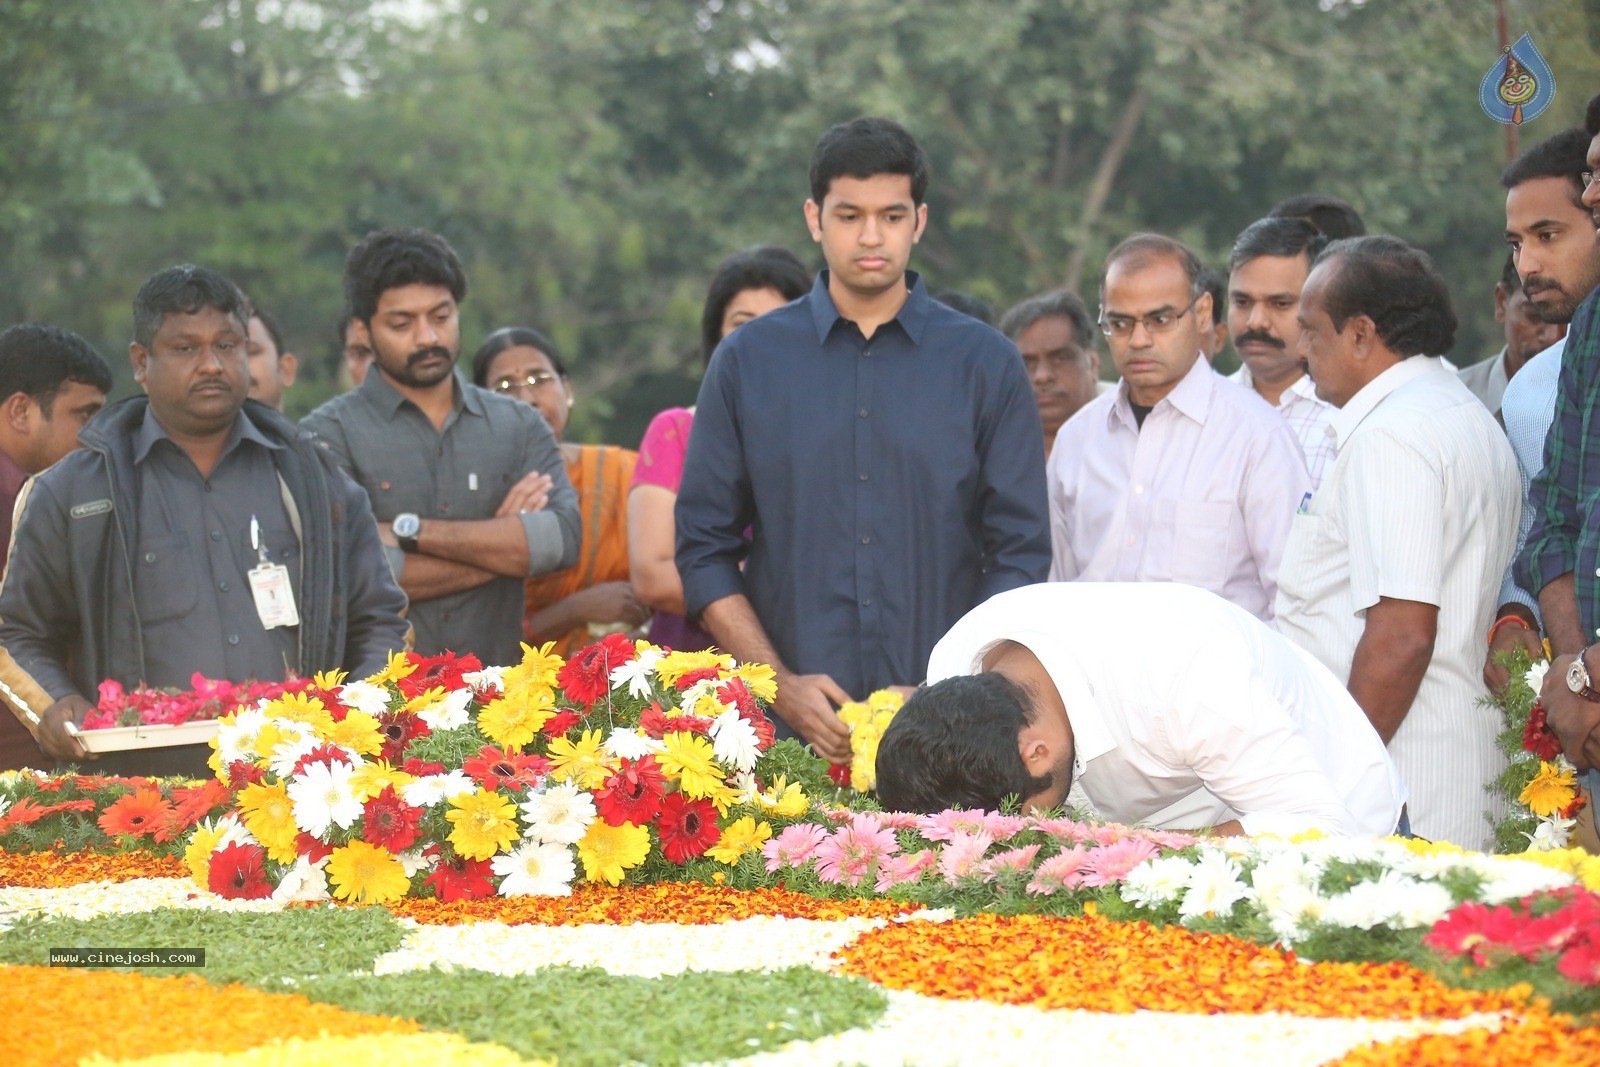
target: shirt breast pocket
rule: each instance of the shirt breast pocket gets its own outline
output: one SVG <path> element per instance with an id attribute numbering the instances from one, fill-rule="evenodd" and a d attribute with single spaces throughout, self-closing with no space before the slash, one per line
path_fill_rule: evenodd
<path id="1" fill-rule="evenodd" d="M 134 568 L 134 584 L 138 615 L 142 624 L 157 624 L 175 619 L 193 610 L 197 603 L 198 579 L 196 568 L 204 566 L 204 557 L 191 552 L 189 536 L 178 533 L 142 538 Z"/>
<path id="2" fill-rule="evenodd" d="M 1231 570 L 1231 528 L 1235 507 L 1229 502 L 1194 501 L 1180 500 L 1173 504 L 1173 526 L 1172 579 L 1220 592 Z"/>

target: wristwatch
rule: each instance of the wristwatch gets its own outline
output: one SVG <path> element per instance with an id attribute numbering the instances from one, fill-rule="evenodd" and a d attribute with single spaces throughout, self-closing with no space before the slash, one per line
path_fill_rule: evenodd
<path id="1" fill-rule="evenodd" d="M 420 531 L 420 520 L 418 515 L 414 513 L 401 513 L 394 518 L 391 527 L 400 548 L 407 553 L 415 553 L 419 551 L 417 538 Z"/>
<path id="2" fill-rule="evenodd" d="M 1569 667 L 1567 673 L 1567 685 L 1571 691 L 1587 701 L 1600 703 L 1600 692 L 1591 687 L 1591 677 L 1585 663 L 1586 648 L 1577 657 Z"/>

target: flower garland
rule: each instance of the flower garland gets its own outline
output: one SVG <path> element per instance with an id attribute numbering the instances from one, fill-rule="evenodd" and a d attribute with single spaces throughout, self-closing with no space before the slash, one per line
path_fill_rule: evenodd
<path id="1" fill-rule="evenodd" d="M 849 765 L 832 765 L 829 775 L 842 787 L 846 785 L 859 794 L 874 793 L 876 786 L 876 760 L 879 744 L 884 732 L 906 699 L 900 692 L 885 689 L 872 692 L 865 701 L 844 703 L 838 710 L 838 716 L 850 730 L 851 758 Z"/>
<path id="2" fill-rule="evenodd" d="M 1489 787 L 1506 802 L 1507 814 L 1494 823 L 1495 850 L 1508 853 L 1567 847 L 1577 814 L 1588 801 L 1577 783 L 1575 768 L 1562 752 L 1558 739 L 1548 727 L 1539 694 L 1550 665 L 1548 660 L 1533 661 L 1525 650 L 1518 649 L 1502 657 L 1511 681 L 1491 699 L 1501 712 L 1505 723 L 1497 742 L 1509 758 L 1509 765 Z"/>

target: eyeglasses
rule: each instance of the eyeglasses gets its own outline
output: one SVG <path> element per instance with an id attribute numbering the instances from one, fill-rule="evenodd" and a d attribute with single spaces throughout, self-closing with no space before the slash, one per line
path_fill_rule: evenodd
<path id="1" fill-rule="evenodd" d="M 525 390 L 536 391 L 558 381 L 558 375 L 546 372 L 533 372 L 522 378 L 508 377 L 503 377 L 492 383 L 491 387 L 494 392 L 501 394 Z"/>
<path id="2" fill-rule="evenodd" d="M 1585 171 L 1580 174 L 1583 189 L 1586 190 L 1600 179 L 1600 172 L 1590 171 Z"/>
<path id="3" fill-rule="evenodd" d="M 1198 299 L 1197 295 L 1182 311 L 1163 310 L 1151 313 L 1137 318 L 1117 315 L 1106 315 L 1102 307 L 1097 321 L 1103 335 L 1121 338 L 1131 337 L 1137 325 L 1143 325 L 1149 334 L 1160 334 L 1168 332 L 1175 328 L 1179 320 L 1191 311 Z"/>

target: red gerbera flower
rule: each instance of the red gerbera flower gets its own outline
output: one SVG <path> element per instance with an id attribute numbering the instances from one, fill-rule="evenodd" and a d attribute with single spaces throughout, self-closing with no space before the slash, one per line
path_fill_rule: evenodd
<path id="1" fill-rule="evenodd" d="M 242 760 L 236 760 L 228 765 L 228 782 L 229 788 L 235 791 L 243 790 L 246 786 L 261 782 L 264 778 L 265 773 L 263 769 L 254 763 Z"/>
<path id="2" fill-rule="evenodd" d="M 689 800 L 680 793 L 672 793 L 663 798 L 656 826 L 661 841 L 663 855 L 671 862 L 682 864 L 703 854 L 716 843 L 720 836 L 715 806 L 708 800 Z"/>
<path id="3" fill-rule="evenodd" d="M 19 827 L 30 825 L 54 814 L 64 811 L 93 811 L 96 802 L 89 798 L 84 798 L 39 806 L 30 798 L 25 797 L 13 804 L 0 819 L 0 837 Z"/>
<path id="4" fill-rule="evenodd" d="M 166 834 L 157 840 L 167 840 L 172 835 L 169 821 L 173 813 L 173 805 L 155 789 L 140 789 L 125 795 L 107 807 L 97 821 L 100 828 L 110 837 L 153 835 L 158 830 L 166 830 Z"/>
<path id="5" fill-rule="evenodd" d="M 558 673 L 557 680 L 570 700 L 587 705 L 592 704 L 609 691 L 609 675 L 611 670 L 636 658 L 637 654 L 633 644 L 624 635 L 613 633 L 579 651 L 565 663 Z"/>
<path id="6" fill-rule="evenodd" d="M 716 678 L 721 671 L 721 666 L 711 666 L 689 671 L 678 677 L 674 686 L 680 691 L 686 690 L 700 681 Z"/>
<path id="7" fill-rule="evenodd" d="M 445 769 L 443 762 L 431 761 L 424 761 L 413 758 L 406 760 L 402 768 L 405 773 L 418 777 L 422 777 L 444 773 Z"/>
<path id="8" fill-rule="evenodd" d="M 661 810 L 662 799 L 666 786 L 666 779 L 653 756 L 647 755 L 637 760 L 623 760 L 618 771 L 604 782 L 601 789 L 593 795 L 597 813 L 610 825 L 617 826 L 627 823 L 646 825 L 654 821 Z"/>
<path id="9" fill-rule="evenodd" d="M 649 736 L 659 740 L 667 733 L 677 731 L 708 735 L 712 722 L 709 718 L 690 715 L 667 715 L 660 707 L 658 703 L 653 703 L 641 714 L 640 729 Z"/>
<path id="10" fill-rule="evenodd" d="M 355 762 L 345 750 L 337 746 L 329 744 L 323 744 L 315 747 L 297 760 L 291 771 L 291 776 L 300 775 L 309 766 L 318 763 L 324 763 L 330 765 L 334 762 L 343 762 L 354 766 Z"/>
<path id="11" fill-rule="evenodd" d="M 313 864 L 331 855 L 333 846 L 310 834 L 302 831 L 297 834 L 295 843 L 297 854 L 305 858 Z"/>
<path id="12" fill-rule="evenodd" d="M 229 788 L 214 779 L 208 779 L 195 786 L 179 788 L 173 791 L 174 810 L 172 824 L 176 830 L 183 830 L 192 826 L 213 809 L 229 803 L 232 798 Z"/>
<path id="13" fill-rule="evenodd" d="M 1557 970 L 1565 977 L 1575 983 L 1589 986 L 1600 985 L 1600 943 L 1591 939 L 1575 946 L 1563 953 L 1557 963 Z"/>
<path id="14" fill-rule="evenodd" d="M 419 834 L 418 823 L 423 813 L 422 809 L 407 803 L 397 795 L 392 785 L 388 785 L 376 795 L 369 798 L 363 805 L 363 838 L 367 843 L 381 846 L 396 854 L 403 852 L 414 844 Z"/>
<path id="15" fill-rule="evenodd" d="M 208 884 L 211 891 L 220 896 L 232 899 L 263 899 L 271 896 L 272 887 L 267 880 L 263 864 L 265 852 L 259 844 L 235 843 L 226 846 L 213 854 L 210 862 Z"/>
<path id="16" fill-rule="evenodd" d="M 566 735 L 572 728 L 583 721 L 580 714 L 570 709 L 561 709 L 551 716 L 541 728 L 540 732 L 552 739 Z"/>
<path id="17" fill-rule="evenodd" d="M 1528 722 L 1525 727 L 1523 739 L 1524 749 L 1537 755 L 1542 761 L 1553 761 L 1562 751 L 1559 739 L 1547 726 L 1547 712 L 1541 702 L 1535 702 L 1530 711 Z"/>
<path id="18" fill-rule="evenodd" d="M 399 762 L 406 747 L 414 738 L 429 736 L 431 728 L 419 715 L 401 710 L 386 710 L 378 715 L 379 729 L 383 742 L 379 755 L 380 759 L 391 764 Z"/>
<path id="19" fill-rule="evenodd" d="M 493 791 L 505 786 L 518 792 L 539 784 L 540 778 L 549 771 L 550 761 L 541 756 L 506 752 L 495 746 L 484 746 L 478 755 L 463 762 L 462 769 L 486 790 Z"/>
<path id="20" fill-rule="evenodd" d="M 452 855 L 441 858 L 436 869 L 424 879 L 424 884 L 432 887 L 437 898 L 442 901 L 467 900 L 479 899 L 494 895 L 495 889 L 490 878 L 493 872 L 491 860 L 476 860 Z"/>
<path id="21" fill-rule="evenodd" d="M 396 683 L 397 688 L 409 701 L 431 689 L 438 688 L 453 691 L 462 687 L 462 676 L 467 673 L 480 671 L 483 666 L 474 653 L 459 657 L 448 650 L 436 656 L 421 657 L 411 652 L 410 657 L 417 666 L 409 675 Z"/>

